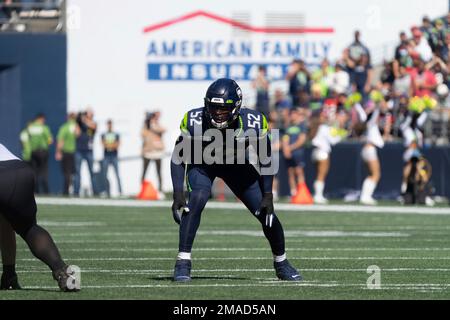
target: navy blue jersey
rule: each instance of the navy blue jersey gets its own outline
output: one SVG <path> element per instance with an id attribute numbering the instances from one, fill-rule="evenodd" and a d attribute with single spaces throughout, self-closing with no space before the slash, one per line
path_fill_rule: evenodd
<path id="1" fill-rule="evenodd" d="M 189 111 L 185 114 L 181 123 L 180 128 L 183 137 L 192 140 L 192 150 L 194 150 L 194 143 L 201 143 L 201 150 L 195 149 L 197 154 L 201 151 L 204 156 L 203 152 L 207 147 L 210 151 L 215 141 L 221 148 L 220 149 L 222 160 L 220 164 L 241 163 L 237 153 L 238 147 L 237 143 L 243 143 L 246 153 L 242 154 L 245 158 L 246 163 L 250 161 L 249 157 L 248 148 L 250 144 L 250 137 L 254 137 L 253 142 L 255 142 L 254 146 L 257 147 L 256 143 L 266 142 L 268 131 L 268 124 L 264 115 L 258 111 L 245 108 L 240 109 L 238 118 L 226 129 L 219 130 L 210 126 L 204 112 L 205 108 L 197 108 Z M 222 141 L 216 141 L 216 137 L 211 136 L 217 133 L 221 133 Z M 189 163 L 199 163 L 192 158 L 196 155 L 192 154 Z M 231 135 L 231 138 L 226 136 L 227 133 Z M 219 152 L 218 148 L 214 151 Z M 232 144 L 230 140 L 234 140 Z M 217 153 L 212 154 L 217 156 Z"/>
<path id="2" fill-rule="evenodd" d="M 246 131 L 250 129 L 256 130 L 259 133 L 266 133 L 268 130 L 268 124 L 265 116 L 261 112 L 242 107 L 239 112 L 239 118 L 234 122 L 234 126 L 229 129 L 238 129 L 243 130 L 238 134 L 242 135 Z M 181 123 L 180 128 L 182 132 L 187 133 L 192 136 L 196 136 L 203 133 L 210 128 L 204 115 L 205 107 L 199 107 L 186 112 Z"/>
<path id="3" fill-rule="evenodd" d="M 258 111 L 245 108 L 241 108 L 237 119 L 226 129 L 219 130 L 211 127 L 205 113 L 205 108 L 196 108 L 185 113 L 180 126 L 181 133 L 174 151 L 172 162 L 174 165 L 174 159 L 179 160 L 181 155 L 183 165 L 212 167 L 221 170 L 220 167 L 227 166 L 231 164 L 242 164 L 243 175 L 247 171 L 251 169 L 248 165 L 253 166 L 259 173 L 261 168 L 271 166 L 271 155 L 268 124 L 264 115 Z M 180 189 L 181 171 L 172 166 L 172 173 L 175 190 Z M 263 177 L 265 187 L 264 191 L 271 192 L 271 174 L 260 173 Z M 184 154 L 185 150 L 178 154 L 177 147 L 185 145 L 186 140 L 190 145 L 190 155 Z M 216 137 L 211 136 L 219 132 L 223 133 L 220 135 L 221 141 L 216 141 Z M 257 157 L 252 157 L 251 148 Z M 227 136 L 231 131 L 232 139 Z M 263 160 L 259 155 L 265 155 Z M 214 161 L 221 158 L 220 162 Z M 239 142 L 244 145 L 238 146 Z M 250 146 L 256 147 L 253 150 Z M 263 146 L 265 150 L 261 151 Z M 214 148 L 214 152 L 210 151 Z"/>

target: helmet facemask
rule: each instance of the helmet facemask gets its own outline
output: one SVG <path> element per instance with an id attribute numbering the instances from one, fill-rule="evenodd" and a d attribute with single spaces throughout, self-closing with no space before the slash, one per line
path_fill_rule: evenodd
<path id="1" fill-rule="evenodd" d="M 219 98 L 213 98 L 211 102 L 208 98 L 205 98 L 205 104 L 210 121 L 213 126 L 218 129 L 224 129 L 229 127 L 231 123 L 233 123 L 237 118 L 238 114 L 239 106 L 235 106 L 234 103 L 223 103 L 223 100 Z M 215 99 L 219 100 L 220 99 L 221 101 L 214 102 Z"/>

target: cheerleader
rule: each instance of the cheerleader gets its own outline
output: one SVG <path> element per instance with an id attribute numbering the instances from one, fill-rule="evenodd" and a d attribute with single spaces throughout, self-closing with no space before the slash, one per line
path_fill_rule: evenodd
<path id="1" fill-rule="evenodd" d="M 324 197 L 323 193 L 325 186 L 325 182 L 328 172 L 329 172 L 331 147 L 342 140 L 342 138 L 346 135 L 346 131 L 338 128 L 329 124 L 329 117 L 328 113 L 322 110 L 319 115 L 315 117 L 311 120 L 310 131 L 310 136 L 313 149 L 311 156 L 312 162 L 315 163 L 317 175 L 313 185 L 314 191 L 314 202 L 318 204 L 325 204 L 329 201 Z M 338 113 L 336 119 L 340 122 L 340 126 L 342 129 L 342 123 L 345 122 L 346 117 L 346 113 Z"/>
<path id="2" fill-rule="evenodd" d="M 384 148 L 384 141 L 381 135 L 378 124 L 380 113 L 380 107 L 377 105 L 368 112 L 365 111 L 361 104 L 357 103 L 353 107 L 358 116 L 358 123 L 354 126 L 354 130 L 357 136 L 364 136 L 364 145 L 361 152 L 361 157 L 368 169 L 369 174 L 365 179 L 362 185 L 362 189 L 360 197 L 360 203 L 368 205 L 376 205 L 377 201 L 373 199 L 373 194 L 381 177 L 380 162 L 377 153 L 377 148 Z"/>

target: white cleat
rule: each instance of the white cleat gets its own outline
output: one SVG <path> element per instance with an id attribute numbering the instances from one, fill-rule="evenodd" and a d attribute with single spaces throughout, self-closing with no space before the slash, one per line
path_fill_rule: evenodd
<path id="1" fill-rule="evenodd" d="M 315 204 L 328 204 L 328 200 L 322 196 L 314 196 L 314 198 L 313 199 Z"/>
<path id="2" fill-rule="evenodd" d="M 371 197 L 365 197 L 360 199 L 360 203 L 366 205 L 370 205 L 372 206 L 377 205 L 377 201 Z"/>
<path id="3" fill-rule="evenodd" d="M 425 199 L 425 204 L 428 206 L 433 206 L 435 205 L 435 201 L 430 197 L 427 196 Z"/>

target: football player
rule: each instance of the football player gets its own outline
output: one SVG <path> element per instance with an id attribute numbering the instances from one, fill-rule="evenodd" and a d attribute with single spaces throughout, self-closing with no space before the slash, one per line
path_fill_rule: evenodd
<path id="1" fill-rule="evenodd" d="M 181 134 L 177 140 L 171 162 L 171 173 L 174 192 L 172 210 L 174 220 L 180 225 L 179 234 L 179 251 L 174 270 L 174 281 L 191 281 L 191 252 L 195 236 L 200 223 L 201 214 L 210 196 L 213 182 L 216 177 L 222 178 L 232 191 L 261 223 L 264 234 L 270 244 L 274 259 L 274 266 L 277 277 L 282 280 L 295 281 L 301 280 L 301 276 L 295 268 L 291 266 L 286 258 L 284 232 L 281 224 L 274 212 L 272 188 L 273 176 L 270 160 L 270 135 L 266 118 L 259 112 L 241 107 L 242 101 L 242 90 L 234 80 L 223 78 L 212 83 L 207 90 L 204 100 L 204 107 L 193 109 L 186 113 L 181 123 Z M 249 151 L 251 143 L 251 132 L 257 132 L 257 149 L 266 149 L 266 157 L 262 157 L 258 151 L 257 161 L 250 161 Z M 191 159 L 205 154 L 216 142 L 215 155 L 221 154 L 227 161 L 209 161 L 205 158 L 201 161 Z M 235 146 L 243 144 L 246 157 L 244 162 L 239 161 L 240 150 Z M 217 138 L 217 131 L 228 136 L 232 132 L 232 147 L 224 137 Z M 184 191 L 184 184 L 185 178 L 190 197 L 186 203 Z M 194 152 L 186 152 L 186 145 L 193 146 Z M 215 137 L 211 140 L 211 129 Z M 200 147 L 196 149 L 200 140 Z M 233 160 L 231 164 L 230 156 Z"/>
<path id="2" fill-rule="evenodd" d="M 62 259 L 58 250 L 49 233 L 37 224 L 36 219 L 37 208 L 34 196 L 35 178 L 32 169 L 25 163 L 12 154 L 4 145 L 0 143 L 0 247 L 2 255 L 3 271 L 1 279 L 0 288 L 4 290 L 20 289 L 15 268 L 16 245 L 15 232 L 24 239 L 33 255 L 45 263 L 52 271 L 53 277 L 62 291 L 76 291 L 74 272 Z"/>

